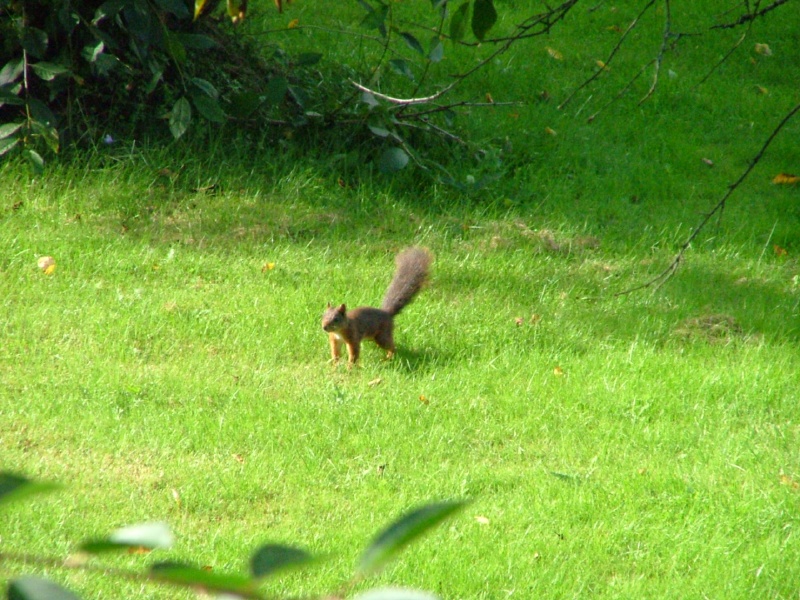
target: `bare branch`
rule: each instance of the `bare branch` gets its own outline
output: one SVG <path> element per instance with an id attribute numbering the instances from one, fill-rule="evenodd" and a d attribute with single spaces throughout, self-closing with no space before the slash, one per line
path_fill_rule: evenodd
<path id="1" fill-rule="evenodd" d="M 770 12 L 776 8 L 788 2 L 790 0 L 775 0 L 773 3 L 760 10 L 756 7 L 756 11 L 743 14 L 739 19 L 733 22 L 729 23 L 712 26 L 710 29 L 730 29 L 750 22 Z"/>
<path id="2" fill-rule="evenodd" d="M 431 102 L 437 99 L 443 95 L 453 87 L 452 84 L 444 88 L 438 92 L 430 96 L 424 97 L 404 99 L 392 97 L 373 90 L 354 81 L 350 80 L 350 83 L 359 90 L 370 94 L 376 97 L 386 101 L 392 104 L 401 105 L 406 105 L 423 104 Z"/>
<path id="3" fill-rule="evenodd" d="M 607 68 L 631 31 L 635 28 L 639 21 L 646 12 L 655 2 L 655 0 L 650 0 L 636 17 L 630 24 L 613 49 L 604 64 Z M 606 68 L 601 68 L 574 90 L 563 102 L 557 106 L 559 110 L 563 109 L 581 89 L 587 86 L 599 76 Z"/>
<path id="4" fill-rule="evenodd" d="M 671 32 L 671 15 L 670 0 L 664 0 L 665 8 L 665 19 L 664 32 L 662 38 L 662 43 L 655 61 L 655 68 L 652 83 L 648 91 L 638 104 L 640 105 L 646 101 L 654 92 L 657 86 L 661 66 L 668 41 L 673 35 Z"/>
<path id="5" fill-rule="evenodd" d="M 672 262 L 661 273 L 642 284 L 615 294 L 614 296 L 626 295 L 654 286 L 659 287 L 671 278 L 677 270 L 690 246 L 714 215 L 723 211 L 727 201 L 740 185 L 749 175 L 762 158 L 770 144 L 783 128 L 800 110 L 800 102 L 788 112 L 777 126 L 771 133 L 756 155 L 750 162 L 748 166 L 736 181 L 728 187 L 727 191 L 714 207 L 705 216 L 680 247 Z"/>

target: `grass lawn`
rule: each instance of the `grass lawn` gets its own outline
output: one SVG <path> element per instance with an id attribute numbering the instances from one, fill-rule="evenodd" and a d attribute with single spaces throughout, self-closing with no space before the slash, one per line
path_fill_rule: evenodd
<path id="1" fill-rule="evenodd" d="M 183 560 L 221 572 L 246 572 L 248 553 L 264 542 L 294 543 L 324 558 L 312 569 L 280 577 L 263 588 L 273 596 L 309 597 L 339 590 L 373 533 L 411 507 L 437 499 L 472 499 L 467 509 L 413 546 L 378 577 L 357 586 L 404 585 L 455 598 L 797 598 L 800 587 L 800 376 L 800 187 L 771 185 L 775 173 L 800 169 L 799 122 L 792 122 L 730 201 L 721 220 L 698 238 L 676 276 L 660 289 L 616 296 L 661 271 L 698 221 L 736 179 L 797 96 L 796 84 L 781 75 L 780 53 L 800 54 L 799 28 L 787 23 L 757 22 L 753 34 L 776 50 L 771 62 L 747 49 L 724 67 L 730 72 L 704 87 L 694 88 L 703 50 L 693 42 L 664 65 L 677 74 L 649 104 L 625 100 L 589 126 L 574 108 L 558 112 L 554 101 L 475 113 L 463 124 L 477 141 L 509 143 L 500 181 L 465 194 L 404 172 L 390 179 L 361 166 L 344 174 L 335 158 L 211 143 L 202 154 L 188 142 L 165 148 L 115 146 L 56 164 L 36 178 L 15 162 L 0 163 L 0 468 L 66 484 L 63 491 L 6 508 L 0 524 L 0 552 L 67 557 L 81 541 L 132 523 L 165 519 L 178 537 L 174 550 L 93 560 L 88 564 L 140 569 L 157 560 Z M 332 366 L 319 320 L 327 302 L 377 305 L 391 277 L 395 252 L 413 243 L 429 247 L 436 257 L 431 284 L 397 320 L 398 355 L 390 363 L 369 343 L 354 370 Z M 581 13 L 562 36 L 509 54 L 479 89 L 520 101 L 542 89 L 561 99 L 588 74 L 577 33 L 588 21 L 601 38 L 616 12 Z M 1 561 L 0 584 L 20 573 L 41 572 L 87 597 L 192 597 L 191 593 L 79 571 Z M 563 61 L 529 61 L 519 68 L 536 86 L 506 83 L 512 62 L 556 44 Z M 466 160 L 451 167 L 464 182 L 488 167 Z M 56 270 L 47 276 L 36 265 L 44 254 L 55 258 Z M 718 40 L 712 54 L 725 52 L 734 38 Z M 597 40 L 598 59 L 612 47 Z"/>

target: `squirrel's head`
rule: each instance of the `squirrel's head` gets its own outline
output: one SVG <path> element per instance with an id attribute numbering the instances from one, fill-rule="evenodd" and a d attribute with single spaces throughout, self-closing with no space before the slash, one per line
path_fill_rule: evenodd
<path id="1" fill-rule="evenodd" d="M 344 303 L 336 307 L 332 306 L 329 302 L 327 309 L 323 315 L 321 324 L 324 331 L 329 332 L 335 332 L 341 330 L 346 324 L 346 307 Z"/>

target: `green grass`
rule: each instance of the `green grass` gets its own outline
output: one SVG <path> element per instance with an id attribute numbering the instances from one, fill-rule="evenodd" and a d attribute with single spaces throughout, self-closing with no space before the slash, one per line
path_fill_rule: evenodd
<path id="1" fill-rule="evenodd" d="M 434 499 L 472 498 L 469 508 L 410 549 L 369 585 L 400 584 L 431 590 L 443 598 L 638 597 L 794 598 L 797 592 L 800 437 L 797 403 L 800 327 L 797 188 L 770 185 L 774 173 L 796 169 L 798 123 L 791 125 L 732 199 L 721 222 L 698 239 L 676 277 L 659 290 L 618 297 L 612 294 L 641 282 L 667 265 L 676 247 L 752 157 L 797 91 L 774 75 L 780 63 L 759 62 L 757 74 L 745 54 L 714 85 L 694 91 L 680 79 L 640 110 L 627 100 L 590 126 L 546 102 L 521 106 L 518 119 L 501 110 L 479 113 L 468 122 L 475 138 L 511 141 L 502 181 L 469 197 L 406 173 L 390 180 L 356 167 L 340 187 L 341 167 L 323 156 L 213 144 L 202 154 L 189 147 L 109 149 L 55 166 L 34 180 L 17 163 L 0 164 L 0 440 L 2 468 L 65 484 L 66 490 L 8 510 L 0 525 L 0 550 L 66 557 L 78 542 L 135 522 L 165 519 L 178 535 L 175 550 L 91 561 L 138 569 L 156 560 L 181 559 L 223 571 L 245 571 L 248 552 L 267 541 L 297 544 L 326 558 L 315 570 L 281 577 L 266 590 L 299 597 L 333 591 L 351 574 L 361 550 L 378 529 L 412 506 Z M 436 253 L 432 284 L 398 319 L 398 356 L 390 363 L 371 345 L 354 371 L 331 367 L 319 319 L 326 303 L 377 304 L 390 278 L 394 252 L 416 242 Z M 48 567 L 46 574 L 90 597 L 175 597 L 175 591 Z M 528 61 L 524 68 L 556 97 L 587 74 L 566 57 L 556 73 L 546 61 Z M 774 49 L 798 49 L 796 27 L 760 28 Z M 669 59 L 675 71 L 694 73 L 699 49 Z M 541 42 L 574 57 L 581 46 L 565 37 Z M 38 569 L 3 561 L 0 580 Z M 498 102 L 508 76 L 498 70 L 488 83 Z M 54 256 L 57 270 L 47 277 L 35 265 L 41 255 Z M 451 167 L 464 178 L 486 167 L 469 161 Z M 770 95 L 741 94 L 762 80 Z"/>

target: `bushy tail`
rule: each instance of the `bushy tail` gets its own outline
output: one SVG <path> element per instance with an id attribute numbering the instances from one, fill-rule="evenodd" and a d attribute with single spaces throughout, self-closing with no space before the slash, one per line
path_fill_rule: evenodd
<path id="1" fill-rule="evenodd" d="M 381 308 L 393 316 L 399 314 L 404 307 L 409 304 L 426 283 L 428 276 L 429 268 L 433 258 L 428 250 L 418 247 L 411 247 L 398 254 L 396 258 L 396 271 L 393 279 L 386 292 Z"/>

